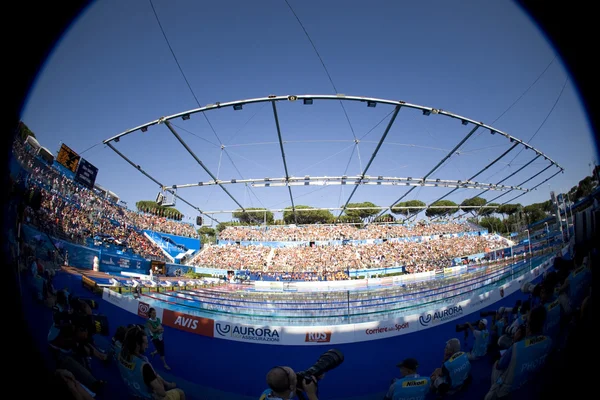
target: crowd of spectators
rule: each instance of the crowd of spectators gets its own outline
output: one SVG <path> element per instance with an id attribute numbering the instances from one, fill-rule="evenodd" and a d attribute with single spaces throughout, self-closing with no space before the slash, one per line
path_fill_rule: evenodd
<path id="1" fill-rule="evenodd" d="M 287 226 L 252 227 L 242 226 L 228 226 L 219 235 L 220 239 L 234 241 L 314 241 L 382 239 L 458 233 L 478 230 L 478 227 L 468 223 L 428 223 L 424 221 L 411 225 L 376 225 L 372 224 L 364 228 L 359 228 L 353 225 L 319 225 Z"/>
<path id="2" fill-rule="evenodd" d="M 238 270 L 260 271 L 264 273 L 279 272 L 293 273 L 304 272 L 323 274 L 334 274 L 352 269 L 381 268 L 404 266 L 406 272 L 413 273 L 443 269 L 452 265 L 453 258 L 485 252 L 504 246 L 503 240 L 493 236 L 463 236 L 457 237 L 431 239 L 419 242 L 397 242 L 387 241 L 380 244 L 351 244 L 331 246 L 299 246 L 278 248 L 256 245 L 243 246 L 235 244 L 216 246 L 208 246 L 191 261 L 192 265 Z"/>
<path id="3" fill-rule="evenodd" d="M 118 249 L 131 252 L 147 259 L 168 260 L 160 248 L 144 236 L 142 230 L 146 229 L 183 236 L 191 237 L 198 236 L 191 224 L 173 221 L 163 217 L 131 211 L 104 197 L 97 191 L 86 188 L 38 159 L 17 140 L 13 145 L 15 157 L 29 173 L 27 185 L 39 188 L 41 195 L 41 206 L 38 211 L 29 207 L 24 211 L 25 222 L 53 235 L 61 237 L 75 243 L 86 244 L 86 239 L 92 239 L 95 244 L 114 246 Z"/>

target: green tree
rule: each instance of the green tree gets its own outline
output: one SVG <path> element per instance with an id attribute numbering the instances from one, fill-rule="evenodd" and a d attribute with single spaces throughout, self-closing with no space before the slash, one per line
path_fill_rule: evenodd
<path id="1" fill-rule="evenodd" d="M 546 218 L 547 218 L 547 214 L 540 209 L 535 209 L 528 213 L 527 214 L 528 224 L 532 224 L 536 222 L 540 221 Z"/>
<path id="2" fill-rule="evenodd" d="M 333 223 L 335 218 L 331 212 L 327 210 L 319 210 L 309 206 L 305 205 L 297 205 L 295 208 L 298 210 L 304 210 L 309 209 L 310 211 L 296 211 L 297 223 L 300 224 L 329 223 Z M 286 224 L 292 224 L 296 223 L 293 214 L 292 207 L 285 207 L 283 214 L 283 218 Z"/>
<path id="3" fill-rule="evenodd" d="M 375 209 L 365 210 L 350 210 L 346 209 L 344 213 L 348 217 L 356 219 L 357 218 L 363 220 L 363 221 L 369 218 L 378 214 L 380 210 Z M 376 207 L 378 206 L 371 202 L 363 202 L 361 203 L 349 203 L 347 208 L 361 208 Z"/>
<path id="4" fill-rule="evenodd" d="M 450 200 L 440 200 L 431 204 L 430 206 L 439 207 L 444 207 L 442 208 L 427 208 L 425 212 L 427 217 L 440 216 L 440 217 L 447 216 L 451 215 L 458 211 L 459 207 L 456 203 Z"/>
<path id="5" fill-rule="evenodd" d="M 490 203 L 486 205 L 489 207 L 496 207 L 494 208 L 484 208 L 480 209 L 480 214 L 478 214 L 482 217 L 486 217 L 494 215 L 492 214 L 498 213 L 498 209 L 499 205 L 498 203 Z"/>
<path id="6" fill-rule="evenodd" d="M 467 208 L 463 208 L 463 211 L 471 213 L 473 217 L 477 218 L 480 214 L 481 209 L 477 208 L 469 208 L 472 207 L 479 207 L 484 206 L 487 202 L 486 200 L 480 197 L 472 197 L 474 198 L 469 198 L 464 200 L 461 204 L 461 207 L 465 207 Z"/>
<path id="7" fill-rule="evenodd" d="M 137 211 L 149 213 L 158 216 L 163 216 L 168 218 L 175 219 L 181 221 L 183 218 L 183 214 L 178 210 L 174 208 L 170 207 L 166 207 L 159 205 L 154 201 L 148 200 L 137 201 L 136 204 Z"/>
<path id="8" fill-rule="evenodd" d="M 214 236 L 215 236 L 216 233 L 215 229 L 207 226 L 203 226 L 196 230 L 199 235 Z"/>
<path id="9" fill-rule="evenodd" d="M 242 223 L 252 224 L 254 225 L 263 223 L 266 217 L 267 224 L 273 224 L 274 220 L 274 216 L 272 212 L 265 209 L 267 208 L 245 208 L 246 212 L 244 212 L 240 209 L 235 210 L 232 214 L 233 218 L 237 219 Z"/>
<path id="10" fill-rule="evenodd" d="M 400 202 L 395 205 L 391 208 L 391 212 L 397 215 L 402 215 L 408 217 L 412 215 L 414 216 L 426 208 L 426 204 L 422 201 L 418 200 L 411 200 L 404 202 Z M 394 208 L 396 207 L 412 207 L 410 208 Z"/>
<path id="11" fill-rule="evenodd" d="M 496 217 L 484 217 L 477 223 L 481 226 L 485 228 L 490 232 L 494 232 L 505 233 L 506 231 L 505 225 L 503 221 Z"/>
<path id="12" fill-rule="evenodd" d="M 583 198 L 588 196 L 592 193 L 594 185 L 593 184 L 593 180 L 591 176 L 587 176 L 587 177 L 581 180 L 578 185 L 577 190 L 575 194 L 575 199 L 570 199 L 574 201 L 575 201 Z"/>
<path id="13" fill-rule="evenodd" d="M 36 138 L 36 136 L 28 127 L 24 122 L 20 121 L 20 122 L 17 129 L 18 129 L 18 134 L 21 140 L 25 141 L 28 136 L 33 136 L 31 137 Z"/>

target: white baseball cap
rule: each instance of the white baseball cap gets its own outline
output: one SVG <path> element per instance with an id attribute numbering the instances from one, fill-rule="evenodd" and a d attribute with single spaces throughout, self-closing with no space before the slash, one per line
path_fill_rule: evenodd
<path id="1" fill-rule="evenodd" d="M 483 324 L 483 325 L 487 327 L 488 322 L 487 319 L 484 318 L 479 321 L 479 322 Z"/>

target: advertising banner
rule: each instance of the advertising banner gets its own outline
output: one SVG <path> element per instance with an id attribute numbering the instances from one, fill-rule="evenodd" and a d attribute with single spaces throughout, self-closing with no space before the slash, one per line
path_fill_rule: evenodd
<path id="1" fill-rule="evenodd" d="M 167 309 L 163 310 L 163 324 L 170 327 L 192 333 L 198 334 L 202 336 L 213 337 L 214 320 L 197 316 L 189 315 Z"/>
<path id="2" fill-rule="evenodd" d="M 249 325 L 241 324 L 225 321 L 214 321 L 214 337 L 217 338 L 243 342 L 265 344 L 284 344 L 284 332 L 283 327 L 279 326 Z"/>
<path id="3" fill-rule="evenodd" d="M 123 295 L 111 290 L 107 288 L 103 289 L 102 299 L 110 303 L 131 313 L 136 314 L 142 317 L 147 318 L 147 313 L 150 307 L 147 303 L 138 300 L 134 298 L 130 295 Z M 162 319 L 163 315 L 163 309 L 159 307 L 154 307 L 157 313 L 157 317 Z"/>

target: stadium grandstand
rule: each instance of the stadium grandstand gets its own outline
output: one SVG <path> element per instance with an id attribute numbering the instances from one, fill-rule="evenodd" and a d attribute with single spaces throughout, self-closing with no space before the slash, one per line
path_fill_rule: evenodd
<path id="1" fill-rule="evenodd" d="M 477 117 L 388 97 L 340 94 L 328 67 L 331 57 L 322 57 L 310 33 L 331 28 L 305 25 L 288 0 L 283 6 L 293 25 L 279 26 L 282 16 L 273 5 L 266 24 L 279 33 L 246 31 L 245 18 L 236 17 L 245 42 L 237 50 L 235 61 L 252 66 L 251 58 L 267 60 L 259 45 L 285 36 L 292 52 L 293 32 L 308 40 L 308 53 L 293 54 L 297 65 L 316 55 L 333 91 L 322 94 L 303 81 L 297 86 L 280 47 L 277 70 L 268 70 L 259 82 L 262 95 L 227 100 L 229 86 L 247 95 L 244 76 L 221 82 L 211 63 L 230 73 L 226 55 L 196 51 L 178 59 L 184 43 L 181 31 L 194 13 L 231 12 L 231 5 L 189 5 L 189 10 L 148 2 L 154 33 L 141 22 L 148 16 L 138 9 L 114 14 L 115 46 L 129 40 L 144 51 L 157 51 L 159 62 L 147 62 L 148 75 L 136 69 L 137 88 L 129 75 L 118 75 L 120 95 L 110 98 L 120 111 L 86 130 L 93 145 L 72 133 L 53 155 L 22 121 L 15 132 L 9 166 L 6 261 L 14 269 L 24 313 L 36 351 L 50 372 L 48 393 L 57 388 L 60 399 L 248 400 L 252 399 L 347 400 L 516 400 L 576 396 L 577 375 L 581 356 L 592 346 L 592 276 L 600 261 L 600 167 L 590 165 L 592 174 L 567 191 L 549 185 L 565 172 L 565 149 L 553 145 L 551 134 L 531 144 L 561 100 L 567 81 L 530 138 L 522 139 L 531 117 L 496 123 L 530 91 L 554 63 L 554 58 L 523 94 L 493 121 L 488 112 L 507 100 L 471 101 L 468 93 L 444 102 L 459 110 L 477 110 Z M 177 69 L 194 101 L 192 107 L 162 67 L 163 55 L 152 35 L 157 33 Z M 209 75 L 219 87 L 219 102 L 201 103 L 192 87 Z M 473 63 L 478 91 L 491 93 L 502 88 Z M 83 35 L 76 37 L 110 65 L 115 54 Z M 376 61 L 383 81 L 386 68 L 408 71 L 413 59 L 405 57 L 400 69 L 398 59 Z M 204 58 L 202 75 L 188 75 L 196 52 Z M 368 39 L 374 55 L 398 44 L 386 42 L 387 34 L 378 34 L 385 48 Z M 364 21 L 346 15 L 330 16 L 321 4 L 323 21 Z M 140 53 L 122 47 L 122 69 L 127 72 L 127 58 Z M 143 107 L 130 104 L 129 90 L 142 94 Z M 267 94 L 287 87 L 308 89 L 305 93 Z M 390 82 L 375 93 L 398 93 L 399 87 Z M 132 30 L 120 30 L 124 20 L 143 33 L 136 40 Z M 231 34 L 226 26 L 208 42 L 217 42 Z M 467 67 L 439 61 L 447 73 Z M 504 61 L 482 51 L 490 67 Z M 178 16 L 177 30 L 170 24 L 167 11 Z M 214 33 L 213 20 L 196 24 Z M 107 8 L 99 2 L 83 18 Z M 103 32 L 106 14 L 91 31 Z M 523 86 L 501 77 L 506 88 Z M 515 57 L 527 71 L 537 68 Z M 248 70 L 259 78 L 263 65 Z M 335 41 L 327 51 L 343 51 Z M 147 120 L 157 110 L 170 113 Z M 428 84 L 439 85 L 431 70 Z M 101 71 L 88 71 L 103 83 Z M 161 79 L 148 85 L 151 72 Z M 279 73 L 286 75 L 283 87 L 277 81 Z M 31 376 L 32 382 L 43 386 L 41 377 Z M 358 65 L 368 58 L 343 61 Z M 252 14 L 240 5 L 239 14 Z M 132 6 L 118 3 L 115 10 Z"/>

